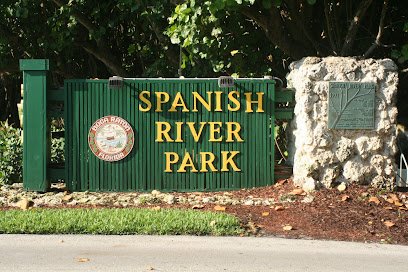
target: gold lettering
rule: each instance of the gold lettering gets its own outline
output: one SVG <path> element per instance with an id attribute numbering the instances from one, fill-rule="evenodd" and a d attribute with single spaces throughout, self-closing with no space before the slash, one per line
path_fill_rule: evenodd
<path id="1" fill-rule="evenodd" d="M 167 122 L 156 122 L 157 131 L 156 142 L 163 142 L 163 135 L 166 140 L 166 142 L 174 142 L 174 140 L 169 136 L 169 132 L 171 129 L 171 125 Z M 166 128 L 163 128 L 164 127 Z"/>
<path id="2" fill-rule="evenodd" d="M 264 112 L 263 107 L 263 97 L 264 93 L 260 92 L 256 93 L 257 95 L 257 99 L 256 101 L 252 101 L 252 93 L 250 92 L 246 93 L 244 93 L 244 94 L 246 98 L 246 111 L 244 112 L 253 112 L 252 108 L 252 104 L 257 104 L 257 108 L 256 112 Z"/>
<path id="3" fill-rule="evenodd" d="M 201 104 L 207 111 L 211 112 L 211 102 L 212 92 L 207 92 L 207 97 L 208 101 L 205 100 L 200 94 L 196 92 L 192 92 L 193 96 L 193 108 L 192 112 L 198 112 L 197 105 L 197 99 Z"/>
<path id="4" fill-rule="evenodd" d="M 192 135 L 195 142 L 198 142 L 200 139 L 201 135 L 203 131 L 203 129 L 206 124 L 206 122 L 200 122 L 200 126 L 198 132 L 196 130 L 194 125 L 196 124 L 193 122 L 187 122 L 187 124 L 189 127 Z"/>
<path id="5" fill-rule="evenodd" d="M 183 107 L 182 112 L 189 112 L 189 109 L 187 108 L 182 96 L 183 95 L 179 92 L 178 91 L 174 99 L 171 108 L 167 111 L 171 112 L 175 112 L 178 110 L 175 108 L 179 107 Z"/>
<path id="6" fill-rule="evenodd" d="M 217 91 L 219 92 L 214 92 L 216 96 L 215 103 L 215 107 L 214 111 L 217 112 L 222 112 L 222 96 L 223 92 Z"/>
<path id="7" fill-rule="evenodd" d="M 166 92 L 156 92 L 157 101 L 156 110 L 154 111 L 158 112 L 162 112 L 162 104 L 167 103 L 170 99 L 170 97 L 168 93 Z"/>
<path id="8" fill-rule="evenodd" d="M 171 166 L 171 165 L 177 163 L 179 159 L 179 155 L 177 153 L 173 152 L 164 152 L 166 160 L 166 164 L 165 171 L 163 172 L 168 172 L 172 173 L 173 172 Z M 173 156 L 173 159 L 170 158 Z"/>
<path id="9" fill-rule="evenodd" d="M 233 137 L 234 139 L 234 136 L 238 143 L 239 142 L 243 142 L 243 140 L 240 136 L 239 133 L 241 129 L 241 125 L 237 122 L 226 122 L 227 128 L 227 137 L 226 142 L 234 142 Z M 234 128 L 235 126 L 235 130 Z"/>
<path id="10" fill-rule="evenodd" d="M 151 110 L 152 105 L 149 99 L 144 96 L 150 97 L 150 92 L 146 91 L 143 91 L 139 93 L 139 98 L 142 102 L 146 104 L 146 105 L 145 109 L 142 105 L 143 104 L 139 104 L 139 111 L 146 112 Z"/>
<path id="11" fill-rule="evenodd" d="M 236 98 L 239 98 L 240 95 L 239 92 L 235 91 L 231 91 L 230 93 L 229 91 L 228 97 L 229 101 L 230 101 L 236 105 L 233 109 L 229 103 L 228 106 L 228 110 L 231 111 L 236 111 L 240 110 L 240 101 Z M 236 97 L 233 96 L 236 95 Z"/>
<path id="12" fill-rule="evenodd" d="M 201 160 L 201 167 L 200 172 L 208 172 L 207 168 L 207 164 L 212 172 L 217 172 L 218 170 L 214 167 L 213 163 L 215 159 L 215 155 L 211 152 L 200 152 Z"/>
<path id="13" fill-rule="evenodd" d="M 190 152 L 186 152 L 182 162 L 178 170 L 176 171 L 182 173 L 186 172 L 186 167 L 191 167 L 191 172 L 198 172 L 198 171 L 195 167 L 192 159 L 189 153 Z"/>
<path id="14" fill-rule="evenodd" d="M 184 123 L 185 122 L 175 122 L 176 126 L 176 137 L 175 142 L 183 142 L 182 133 L 182 127 Z"/>
<path id="15" fill-rule="evenodd" d="M 228 165 L 230 164 L 233 170 L 237 172 L 241 172 L 241 168 L 240 170 L 235 163 L 235 161 L 233 160 L 236 155 L 240 153 L 239 151 L 221 151 L 222 157 L 222 166 L 221 171 L 224 172 L 228 172 L 229 170 Z M 231 156 L 227 157 L 230 152 Z"/>
<path id="16" fill-rule="evenodd" d="M 210 126 L 210 133 L 209 142 L 221 142 L 223 138 L 223 136 L 219 136 L 216 140 L 216 133 L 219 134 L 221 130 L 222 122 L 208 122 L 208 123 Z M 217 128 L 215 127 L 218 126 Z"/>

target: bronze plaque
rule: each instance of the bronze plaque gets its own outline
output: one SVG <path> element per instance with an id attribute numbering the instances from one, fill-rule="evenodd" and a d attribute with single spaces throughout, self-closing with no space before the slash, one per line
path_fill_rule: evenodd
<path id="1" fill-rule="evenodd" d="M 375 83 L 345 82 L 330 82 L 329 87 L 328 104 L 329 102 L 328 113 L 328 129 L 375 129 Z"/>

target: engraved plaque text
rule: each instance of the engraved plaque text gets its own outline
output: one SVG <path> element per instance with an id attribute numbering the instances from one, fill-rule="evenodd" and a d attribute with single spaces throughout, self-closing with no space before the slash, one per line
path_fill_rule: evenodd
<path id="1" fill-rule="evenodd" d="M 375 83 L 345 82 L 330 82 L 329 87 L 328 104 L 329 102 L 328 113 L 328 129 L 374 129 L 375 125 Z"/>

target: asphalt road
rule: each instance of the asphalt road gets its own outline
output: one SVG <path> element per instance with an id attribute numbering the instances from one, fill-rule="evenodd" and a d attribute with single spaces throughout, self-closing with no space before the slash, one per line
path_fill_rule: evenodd
<path id="1" fill-rule="evenodd" d="M 293 240 L 274 238 L 167 236 L 109 236 L 67 235 L 0 235 L 0 271 L 153 271 L 287 271 L 359 271 L 382 271 L 408 271 L 408 246 L 403 246 L 324 241 L 306 240 Z"/>

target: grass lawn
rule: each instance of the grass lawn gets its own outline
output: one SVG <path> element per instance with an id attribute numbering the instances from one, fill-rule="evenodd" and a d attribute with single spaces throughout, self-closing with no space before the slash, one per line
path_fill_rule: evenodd
<path id="1" fill-rule="evenodd" d="M 108 208 L 98 209 L 48 209 L 39 208 L 25 211 L 21 210 L 8 210 L 0 211 L 0 233 L 17 234 L 108 234 L 148 234 L 171 235 L 236 235 L 242 232 L 239 221 L 236 217 L 223 213 L 208 212 L 176 209 L 163 209 L 159 210 L 131 208 L 119 209 L 112 209 Z"/>

